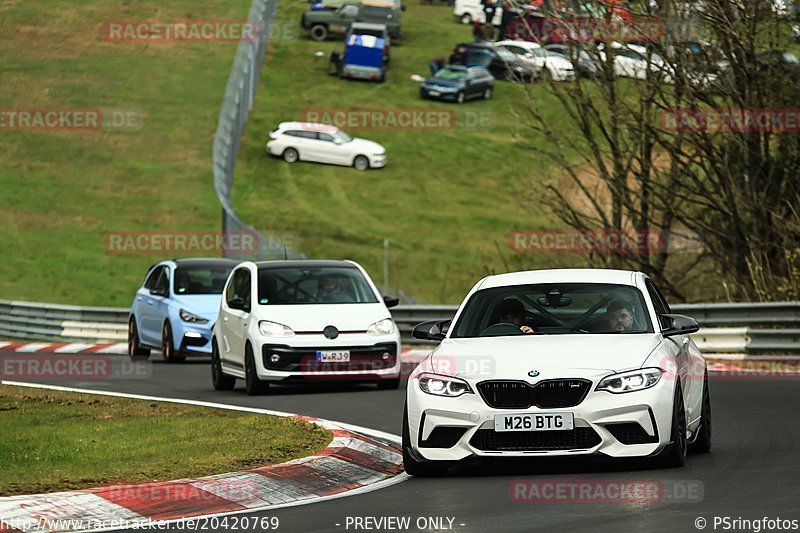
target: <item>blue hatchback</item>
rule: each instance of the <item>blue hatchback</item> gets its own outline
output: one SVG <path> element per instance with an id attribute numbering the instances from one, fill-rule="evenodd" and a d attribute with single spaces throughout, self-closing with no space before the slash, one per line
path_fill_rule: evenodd
<path id="1" fill-rule="evenodd" d="M 160 262 L 149 269 L 144 283 L 137 292 L 132 306 L 128 324 L 128 353 L 131 358 L 145 358 L 149 356 L 151 349 L 160 349 L 167 362 L 182 362 L 187 355 L 207 355 L 211 353 L 211 330 L 218 316 L 222 292 L 229 274 L 239 262 L 235 260 L 210 258 L 206 259 L 178 259 Z"/>

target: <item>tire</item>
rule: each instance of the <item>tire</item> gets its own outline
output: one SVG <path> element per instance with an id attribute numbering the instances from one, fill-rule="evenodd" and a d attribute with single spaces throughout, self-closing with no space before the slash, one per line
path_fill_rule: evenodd
<path id="1" fill-rule="evenodd" d="M 460 104 L 464 102 L 465 100 L 465 96 L 463 92 L 460 92 L 457 94 L 456 103 Z"/>
<path id="2" fill-rule="evenodd" d="M 144 348 L 141 346 L 138 334 L 138 330 L 136 325 L 135 318 L 131 317 L 129 321 L 128 328 L 127 352 L 129 357 L 133 360 L 148 360 L 150 353 L 150 349 Z"/>
<path id="3" fill-rule="evenodd" d="M 286 148 L 283 153 L 282 156 L 284 160 L 289 163 L 293 163 L 299 161 L 299 155 L 298 151 L 294 148 Z"/>
<path id="4" fill-rule="evenodd" d="M 463 13 L 465 14 L 461 15 L 460 20 L 462 24 L 468 25 L 472 23 L 472 18 L 470 14 L 468 13 Z"/>
<path id="5" fill-rule="evenodd" d="M 493 92 L 492 88 L 488 88 L 484 91 L 483 96 L 483 98 L 487 100 L 491 98 Z"/>
<path id="6" fill-rule="evenodd" d="M 215 339 L 212 341 L 211 370 L 212 384 L 215 390 L 220 391 L 227 391 L 231 390 L 235 387 L 236 379 L 237 378 L 226 375 L 222 370 L 218 347 Z"/>
<path id="7" fill-rule="evenodd" d="M 445 475 L 452 463 L 443 461 L 437 462 L 422 460 L 418 460 L 413 457 L 411 449 L 408 420 L 407 404 L 404 409 L 402 441 L 403 462 L 404 470 L 408 475 L 416 477 L 439 477 Z"/>
<path id="8" fill-rule="evenodd" d="M 685 462 L 688 450 L 688 446 L 686 434 L 686 419 L 681 387 L 679 383 L 676 387 L 673 408 L 671 430 L 670 438 L 671 442 L 660 454 L 658 460 L 659 466 L 666 468 L 673 468 L 682 467 Z"/>
<path id="9" fill-rule="evenodd" d="M 400 382 L 400 378 L 394 379 L 384 379 L 376 383 L 379 390 L 395 390 L 399 388 Z"/>
<path id="10" fill-rule="evenodd" d="M 367 157 L 363 155 L 359 155 L 354 158 L 353 165 L 357 170 L 363 171 L 369 169 L 370 167 L 369 161 Z"/>
<path id="11" fill-rule="evenodd" d="M 169 363 L 179 363 L 184 362 L 185 356 L 174 349 L 174 347 L 171 324 L 166 320 L 162 329 L 162 353 L 165 360 Z"/>
<path id="12" fill-rule="evenodd" d="M 709 453 L 712 448 L 712 417 L 710 397 L 708 386 L 708 374 L 706 370 L 703 383 L 703 391 L 701 411 L 701 424 L 694 442 L 690 443 L 688 448 L 691 453 Z"/>
<path id="13" fill-rule="evenodd" d="M 248 344 L 245 351 L 245 388 L 248 395 L 253 396 L 261 395 L 266 393 L 269 387 L 269 383 L 261 380 L 258 378 L 256 370 L 254 357 L 251 346 Z"/>
<path id="14" fill-rule="evenodd" d="M 321 24 L 315 24 L 310 29 L 310 33 L 312 40 L 317 41 L 323 41 L 327 38 L 328 34 L 328 29 L 325 25 Z"/>

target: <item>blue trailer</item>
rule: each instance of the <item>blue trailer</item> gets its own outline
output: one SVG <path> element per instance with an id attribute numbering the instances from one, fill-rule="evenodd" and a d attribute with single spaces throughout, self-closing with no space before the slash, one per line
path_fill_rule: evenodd
<path id="1" fill-rule="evenodd" d="M 385 39 L 371 35 L 366 35 L 351 33 L 345 44 L 345 50 L 341 60 L 340 76 L 344 78 L 361 79 L 384 82 L 386 73 L 386 56 L 385 49 L 388 44 Z"/>

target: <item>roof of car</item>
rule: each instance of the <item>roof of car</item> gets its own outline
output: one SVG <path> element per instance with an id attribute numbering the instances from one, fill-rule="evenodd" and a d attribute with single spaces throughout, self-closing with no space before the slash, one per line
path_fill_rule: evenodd
<path id="1" fill-rule="evenodd" d="M 254 264 L 260 269 L 285 268 L 357 268 L 352 262 L 336 260 L 318 260 L 279 260 L 259 261 Z"/>
<path id="2" fill-rule="evenodd" d="M 215 266 L 234 266 L 240 263 L 242 261 L 233 259 L 221 258 L 177 258 L 172 261 L 179 267 L 185 266 L 192 267 Z"/>
<path id="3" fill-rule="evenodd" d="M 514 285 L 550 283 L 602 283 L 622 285 L 634 285 L 637 272 L 625 270 L 603 269 L 548 269 L 507 273 L 487 277 L 481 285 L 480 289 L 499 287 Z"/>
<path id="4" fill-rule="evenodd" d="M 310 131 L 319 131 L 332 132 L 339 131 L 337 127 L 329 124 L 316 123 L 308 122 L 290 121 L 288 122 L 282 122 L 278 125 L 278 129 L 296 129 Z"/>

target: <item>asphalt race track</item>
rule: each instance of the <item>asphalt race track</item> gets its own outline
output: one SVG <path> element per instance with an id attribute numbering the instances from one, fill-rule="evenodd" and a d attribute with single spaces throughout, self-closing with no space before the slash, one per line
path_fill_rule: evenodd
<path id="1" fill-rule="evenodd" d="M 470 469 L 460 469 L 447 478 L 409 480 L 371 493 L 251 515 L 280 518 L 279 531 L 359 531 L 378 530 L 431 531 L 530 531 L 535 529 L 621 531 L 698 531 L 697 523 L 709 531 L 758 531 L 754 528 L 714 526 L 714 518 L 729 517 L 728 526 L 735 526 L 734 519 L 760 520 L 764 518 L 800 521 L 800 416 L 800 379 L 711 379 L 713 413 L 714 449 L 710 455 L 691 455 L 683 469 L 653 470 L 636 463 L 529 460 L 500 465 L 489 463 Z M 120 375 L 100 380 L 40 380 L 64 386 L 219 402 L 293 412 L 359 425 L 400 435 L 405 390 L 379 391 L 372 386 L 340 385 L 273 387 L 269 396 L 248 397 L 240 384 L 233 392 L 217 392 L 212 389 L 207 361 L 192 361 L 179 365 L 167 365 L 155 354 L 153 363 L 143 363 L 135 373 L 126 357 L 110 357 Z M 592 503 L 560 501 L 513 501 L 512 483 L 542 483 L 554 480 L 568 482 L 638 481 L 663 487 L 668 497 L 628 503 Z M 393 523 L 355 522 L 356 517 L 409 517 L 410 528 L 392 529 Z M 440 519 L 442 525 L 427 518 Z"/>

